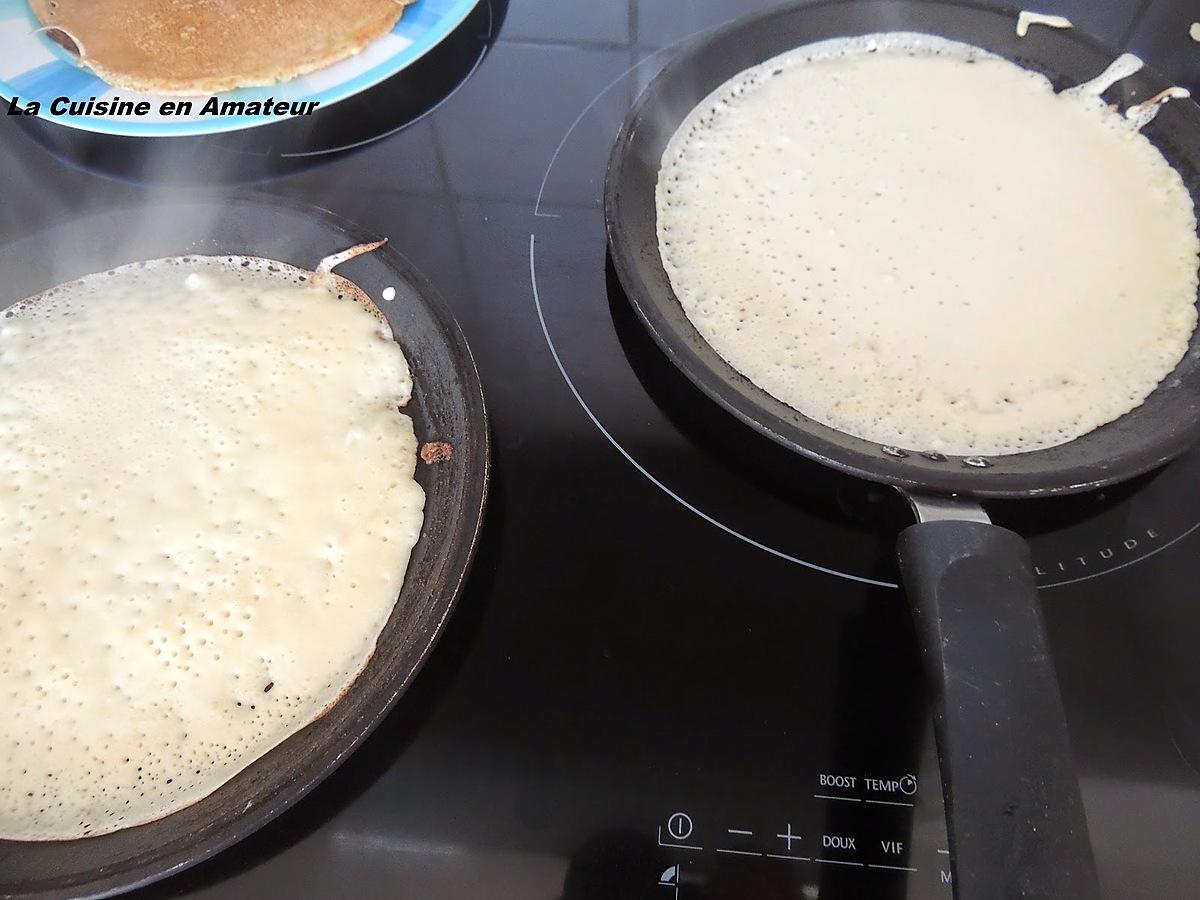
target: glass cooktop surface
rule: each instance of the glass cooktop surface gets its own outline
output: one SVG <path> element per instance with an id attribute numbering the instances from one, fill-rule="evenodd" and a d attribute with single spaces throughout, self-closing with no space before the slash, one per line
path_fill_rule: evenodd
<path id="1" fill-rule="evenodd" d="M 623 0 L 613 3 L 487 0 L 425 65 L 304 125 L 177 142 L 162 149 L 9 119 L 0 128 L 0 238 L 8 239 L 89 210 L 132 204 L 204 180 L 324 206 L 389 239 L 429 278 L 454 310 L 476 355 L 493 422 L 495 467 L 490 506 L 470 584 L 424 670 L 380 728 L 324 784 L 261 831 L 224 852 L 135 896 L 222 900 L 237 897 L 527 898 L 531 900 L 813 900 L 819 898 L 950 898 L 950 870 L 927 692 L 893 557 L 896 534 L 912 520 L 900 496 L 796 457 L 725 414 L 678 373 L 640 326 L 607 261 L 601 198 L 607 152 L 633 97 L 689 36 L 771 4 L 752 0 Z M 992 505 L 990 513 L 1031 540 L 1102 883 L 1112 898 L 1190 898 L 1200 883 L 1200 619 L 1195 586 L 1200 575 L 1200 451 L 1132 484 L 1075 498 Z M 1200 46 L 1187 33 L 1198 13 L 1191 2 L 1071 1 L 1039 5 L 1200 91 Z"/>

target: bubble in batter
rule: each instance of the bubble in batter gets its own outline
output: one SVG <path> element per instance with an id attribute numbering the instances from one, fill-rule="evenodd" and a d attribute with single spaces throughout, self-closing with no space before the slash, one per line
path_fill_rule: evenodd
<path id="1" fill-rule="evenodd" d="M 411 420 L 399 411 L 413 391 L 408 365 L 386 325 L 362 306 L 290 267 L 236 258 L 196 258 L 134 265 L 72 282 L 0 314 L 0 709 L 0 838 L 65 839 L 98 834 L 156 819 L 207 795 L 330 706 L 365 665 L 396 602 L 411 549 L 421 530 L 424 494 L 414 480 L 416 444 Z"/>

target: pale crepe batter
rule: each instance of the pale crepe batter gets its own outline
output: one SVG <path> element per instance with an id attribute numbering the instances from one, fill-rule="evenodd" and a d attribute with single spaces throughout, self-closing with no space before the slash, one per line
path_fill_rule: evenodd
<path id="1" fill-rule="evenodd" d="M 331 706 L 364 666 L 396 601 L 410 553 L 421 529 L 424 494 L 413 478 L 417 447 L 411 420 L 397 409 L 409 400 L 413 381 L 387 325 L 348 295 L 343 299 L 289 266 L 195 258 L 188 262 L 159 261 L 73 282 L 0 314 L 0 772 L 0 839 L 69 839 L 148 822 L 202 798 Z"/>
<path id="2" fill-rule="evenodd" d="M 1192 202 L 1180 176 L 1138 129 L 1089 90 L 1056 94 L 1045 77 L 974 48 L 923 35 L 894 34 L 826 42 L 790 52 L 737 75 L 706 98 L 683 122 L 665 150 L 656 195 L 661 256 L 677 297 L 697 330 L 732 366 L 777 398 L 824 424 L 885 445 L 965 455 L 1014 453 L 1064 443 L 1136 408 L 1181 359 L 1196 323 L 1198 240 Z"/>

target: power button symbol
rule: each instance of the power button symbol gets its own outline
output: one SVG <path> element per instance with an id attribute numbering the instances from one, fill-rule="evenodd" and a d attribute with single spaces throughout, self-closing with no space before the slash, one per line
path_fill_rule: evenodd
<path id="1" fill-rule="evenodd" d="M 693 822 L 688 814 L 681 812 L 675 812 L 668 818 L 667 825 L 667 829 L 670 836 L 676 840 L 684 840 L 691 836 L 693 829 Z"/>

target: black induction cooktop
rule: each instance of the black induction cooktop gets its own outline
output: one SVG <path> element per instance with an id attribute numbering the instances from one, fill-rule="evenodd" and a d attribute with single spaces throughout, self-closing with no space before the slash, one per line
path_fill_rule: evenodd
<path id="1" fill-rule="evenodd" d="M 675 370 L 637 324 L 606 259 L 601 199 L 606 153 L 635 94 L 688 36 L 770 3 L 751 0 L 485 0 L 457 34 L 424 64 L 312 125 L 189 140 L 156 149 L 8 119 L 0 128 L 0 238 L 9 239 L 84 211 L 134 203 L 197 181 L 246 186 L 325 207 L 393 240 L 451 304 L 476 354 L 494 426 L 494 489 L 471 582 L 425 670 L 377 732 L 322 786 L 259 833 L 204 863 L 140 892 L 143 898 L 327 897 L 711 900 L 950 897 L 950 867 L 928 702 L 892 555 L 896 533 L 911 520 L 899 496 L 820 468 L 778 448 L 723 413 Z M 1102 884 L 1109 898 L 1188 899 L 1200 893 L 1200 463 L 1198 451 L 1135 483 L 1084 497 L 991 506 L 993 518 L 1031 538 Z M 1192 0 L 1077 0 L 1039 4 L 1200 91 L 1200 47 L 1187 34 L 1200 12 Z"/>

